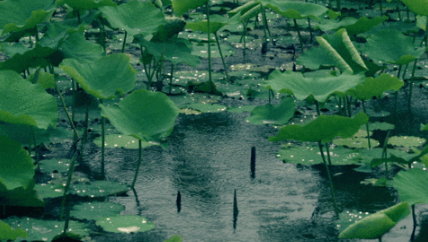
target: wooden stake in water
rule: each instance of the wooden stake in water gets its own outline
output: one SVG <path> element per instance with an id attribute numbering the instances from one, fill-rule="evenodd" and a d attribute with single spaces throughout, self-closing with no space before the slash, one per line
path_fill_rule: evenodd
<path id="1" fill-rule="evenodd" d="M 237 202 L 236 188 L 234 191 L 233 211 L 233 228 L 236 229 L 237 218 L 239 213 Z"/>
<path id="2" fill-rule="evenodd" d="M 179 191 L 178 190 L 176 202 L 177 208 L 177 212 L 178 214 L 181 210 L 181 195 Z"/>
<path id="3" fill-rule="evenodd" d="M 251 162 L 250 166 L 251 170 L 251 178 L 255 178 L 255 169 L 256 163 L 255 165 L 256 159 L 256 148 L 253 146 L 251 149 Z"/>

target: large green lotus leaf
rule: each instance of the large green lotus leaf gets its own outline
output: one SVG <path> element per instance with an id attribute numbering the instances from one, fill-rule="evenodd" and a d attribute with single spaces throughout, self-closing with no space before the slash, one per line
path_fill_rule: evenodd
<path id="1" fill-rule="evenodd" d="M 156 226 L 152 222 L 148 222 L 146 218 L 135 215 L 126 215 L 122 216 L 118 215 L 113 217 L 103 218 L 96 221 L 96 225 L 101 226 L 105 231 L 109 232 L 122 233 L 126 233 L 145 232 L 154 229 Z"/>
<path id="2" fill-rule="evenodd" d="M 265 7 L 269 8 L 283 16 L 289 18 L 297 19 L 306 18 L 310 17 L 318 20 L 322 19 L 323 15 L 329 10 L 325 7 L 317 4 L 304 2 L 292 1 L 268 0 L 259 0 Z"/>
<path id="3" fill-rule="evenodd" d="M 15 141 L 8 137 L 4 136 L 0 136 L 0 191 L 12 190 L 16 188 L 21 187 L 28 188 L 33 180 L 33 177 L 35 173 L 33 163 L 31 158 L 25 149 L 22 148 L 21 144 Z"/>
<path id="4" fill-rule="evenodd" d="M 23 217 L 19 218 L 14 216 L 2 220 L 7 223 L 13 227 L 17 227 L 21 228 L 27 232 L 28 238 L 19 238 L 15 241 L 50 241 L 57 235 L 62 234 L 64 227 L 64 221 L 48 220 L 35 219 L 30 217 Z M 70 231 L 83 237 L 89 236 L 91 231 L 88 224 L 87 224 L 71 220 L 69 222 L 69 231 Z"/>
<path id="5" fill-rule="evenodd" d="M 71 217 L 82 220 L 84 219 L 89 220 L 97 220 L 118 215 L 122 211 L 126 208 L 122 205 L 110 202 L 94 202 L 87 202 L 79 204 L 74 206 L 70 212 Z"/>
<path id="6" fill-rule="evenodd" d="M 277 158 L 289 163 L 299 164 L 304 165 L 314 165 L 323 163 L 322 157 L 318 146 L 304 145 L 305 146 L 287 147 L 283 147 L 277 154 Z M 359 153 L 354 150 L 342 147 L 337 147 L 329 149 L 331 158 L 331 165 L 350 165 L 359 164 L 360 158 Z M 324 155 L 327 156 L 326 151 Z"/>
<path id="7" fill-rule="evenodd" d="M 58 5 L 60 5 L 64 3 L 76 10 L 80 11 L 81 10 L 86 10 L 98 8 L 104 6 L 113 6 L 113 7 L 117 6 L 117 4 L 111 0 L 59 0 L 57 4 Z"/>
<path id="8" fill-rule="evenodd" d="M 176 117 L 178 116 L 178 109 L 176 106 L 165 94 L 157 92 L 152 92 L 140 89 L 127 96 L 119 102 L 118 106 L 110 106 L 110 107 L 100 104 L 101 111 L 101 115 L 108 118 L 118 131 L 125 135 L 131 135 L 136 138 L 147 141 L 152 141 L 156 142 L 163 141 L 166 137 L 170 135 L 174 127 Z"/>
<path id="9" fill-rule="evenodd" d="M 252 110 L 250 117 L 246 118 L 246 121 L 256 125 L 267 124 L 278 125 L 282 125 L 286 123 L 294 116 L 295 108 L 294 99 L 290 97 L 282 99 L 278 105 L 266 104 L 267 105 L 257 107 Z"/>
<path id="10" fill-rule="evenodd" d="M 66 59 L 58 66 L 77 81 L 85 91 L 94 96 L 101 99 L 110 99 L 126 93 L 130 91 L 134 88 L 136 77 L 136 71 L 130 64 L 129 57 L 124 54 L 114 54 L 104 57 L 103 57 L 96 61 L 91 63 L 80 63 L 79 61 L 72 59 Z"/>
<path id="11" fill-rule="evenodd" d="M 0 2 L 0 29 L 3 29 L 2 35 L 14 31 L 20 31 L 33 28 L 38 24 L 48 20 L 54 12 L 56 8 L 54 1 L 50 0 L 8 0 Z"/>
<path id="12" fill-rule="evenodd" d="M 293 72 L 290 70 L 282 73 L 277 69 L 270 74 L 269 79 L 261 84 L 267 89 L 271 89 L 276 93 L 286 93 L 295 96 L 298 100 L 302 100 L 312 98 L 322 103 L 326 102 L 330 96 L 334 94 L 343 95 L 347 90 L 356 86 L 364 82 L 364 76 L 360 74 L 358 75 L 343 74 L 339 76 L 323 77 L 305 77 L 299 72 Z"/>
<path id="13" fill-rule="evenodd" d="M 0 70 L 13 70 L 20 73 L 27 69 L 31 67 L 46 67 L 49 63 L 46 59 L 57 50 L 47 46 L 42 46 L 41 42 L 37 42 L 34 48 L 29 48 L 25 46 L 20 42 L 18 43 L 4 43 L 0 45 L 6 55 L 10 57 L 10 58 L 0 63 Z"/>
<path id="14" fill-rule="evenodd" d="M 388 139 L 388 144 L 390 144 L 394 146 L 411 147 L 418 147 L 424 144 L 427 141 L 423 138 L 416 137 L 410 136 L 393 136 Z"/>
<path id="15" fill-rule="evenodd" d="M 209 33 L 214 33 L 218 31 L 223 27 L 230 24 L 226 22 L 230 19 L 228 19 L 218 15 L 212 15 L 214 16 L 210 16 L 210 29 L 208 29 L 208 23 L 207 21 L 195 22 L 187 22 L 185 29 L 190 29 L 194 31 L 200 31 L 206 33 L 211 32 Z"/>
<path id="16" fill-rule="evenodd" d="M 200 64 L 200 58 L 197 56 L 191 54 L 193 50 L 188 46 L 192 46 L 188 40 L 183 39 L 179 39 L 175 41 L 161 42 L 153 42 L 145 40 L 142 36 L 138 35 L 133 41 L 145 47 L 148 53 L 152 54 L 159 61 L 162 57 L 172 62 L 174 65 L 180 63 L 186 63 L 191 66 L 196 66 Z"/>
<path id="17" fill-rule="evenodd" d="M 329 20 L 325 20 L 321 21 L 321 24 L 316 27 L 320 29 L 324 32 L 331 30 L 336 30 L 340 28 L 345 28 L 350 36 L 355 35 L 363 33 L 367 31 L 381 23 L 389 19 L 385 16 L 379 17 L 379 16 L 372 19 L 368 19 L 367 17 L 362 17 L 358 20 L 354 18 L 350 17 L 343 18 L 341 21 Z"/>
<path id="18" fill-rule="evenodd" d="M 42 199 L 42 198 L 34 188 L 35 183 L 33 179 L 27 188 L 22 187 L 22 186 L 14 189 L 3 192 L 0 191 L 0 205 L 6 206 L 29 207 L 42 207 L 45 205 Z"/>
<path id="19" fill-rule="evenodd" d="M 409 9 L 417 15 L 425 16 L 428 15 L 428 1 L 426 0 L 401 0 Z"/>
<path id="20" fill-rule="evenodd" d="M 376 62 L 388 63 L 402 65 L 407 64 L 421 57 L 425 52 L 425 48 L 421 48 L 415 49 L 412 38 L 404 35 L 400 32 L 391 28 L 386 30 L 380 31 L 375 34 L 371 35 L 367 40 L 365 47 L 365 51 L 369 58 Z"/>
<path id="21" fill-rule="evenodd" d="M 368 69 L 365 64 L 360 55 L 351 41 L 347 33 L 346 29 L 341 29 L 334 34 L 322 36 L 317 36 L 316 38 L 319 44 L 328 51 L 328 53 L 333 60 L 337 67 L 343 72 L 357 73 L 365 71 Z"/>
<path id="22" fill-rule="evenodd" d="M 375 239 L 379 238 L 387 232 L 392 228 L 402 219 L 406 217 L 410 214 L 410 208 L 408 202 L 403 202 L 401 203 L 386 209 L 370 215 L 358 221 L 351 225 L 339 234 L 339 238 L 346 239 L 351 239 L 355 238 L 360 239 Z"/>
<path id="23" fill-rule="evenodd" d="M 322 66 L 329 67 L 333 67 L 335 62 L 333 58 L 329 55 L 327 50 L 325 48 L 319 47 L 313 47 L 303 53 L 302 54 L 301 56 L 297 58 L 296 64 L 305 66 L 305 68 L 310 68 L 308 69 L 316 70 L 320 68 Z"/>
<path id="24" fill-rule="evenodd" d="M 119 134 L 111 134 L 105 136 L 105 148 L 118 148 L 118 147 L 130 149 L 139 149 L 139 144 L 138 139 L 135 138 L 131 136 L 126 136 Z M 158 144 L 144 141 L 142 141 L 142 148 L 146 148 Z M 101 147 L 102 137 L 98 137 L 93 141 L 97 146 Z"/>
<path id="25" fill-rule="evenodd" d="M 365 82 L 362 84 L 360 84 L 354 88 L 347 90 L 347 94 L 352 96 L 357 99 L 364 100 L 369 100 L 375 97 L 380 98 L 385 91 L 392 90 L 398 91 L 404 84 L 404 82 L 397 78 L 389 74 L 383 73 L 381 75 L 375 78 L 371 77 L 366 78 Z"/>
<path id="26" fill-rule="evenodd" d="M 133 36 L 137 34 L 141 34 L 144 36 L 152 34 L 158 31 L 160 26 L 166 24 L 166 21 L 163 12 L 150 2 L 133 1 L 126 3 L 122 4 L 117 7 L 112 7 L 108 6 L 99 8 L 103 15 L 109 22 L 112 27 L 126 30 L 129 36 Z"/>
<path id="27" fill-rule="evenodd" d="M 39 129 L 33 126 L 30 126 L 23 124 L 1 123 L 0 128 L 0 135 L 7 136 L 19 142 L 23 145 L 28 145 L 30 140 L 34 147 L 34 138 L 36 142 L 35 146 L 43 143 L 50 143 L 49 135 L 50 136 L 49 132 L 52 132 L 54 128 L 50 127 L 47 129 Z"/>
<path id="28" fill-rule="evenodd" d="M 269 138 L 270 141 L 292 140 L 307 141 L 317 142 L 318 141 L 325 142 L 329 142 L 334 138 L 338 136 L 345 138 L 352 137 L 359 130 L 361 125 L 367 123 L 369 118 L 365 113 L 359 113 L 353 118 L 344 117 L 336 115 L 328 116 L 322 115 L 318 117 L 318 118 L 303 126 L 299 125 L 288 125 L 280 129 L 277 135 Z"/>
<path id="29" fill-rule="evenodd" d="M 27 238 L 27 232 L 26 232 L 21 228 L 12 229 L 12 227 L 8 224 L 0 220 L 0 240 L 14 240 L 18 238 L 19 237 Z"/>
<path id="30" fill-rule="evenodd" d="M 209 0 L 172 0 L 172 5 L 174 12 L 177 16 L 181 16 L 185 13 L 190 9 L 194 9 L 198 7 L 202 6 L 209 2 Z"/>
<path id="31" fill-rule="evenodd" d="M 58 115 L 58 110 L 56 98 L 46 92 L 40 84 L 32 84 L 25 80 L 18 74 L 12 71 L 0 71 L 0 96 L 2 97 L 0 101 L 0 120 L 9 123 L 30 125 L 40 128 L 47 129 L 49 125 L 56 126 Z"/>
<path id="32" fill-rule="evenodd" d="M 71 34 L 62 44 L 59 48 L 61 55 L 57 60 L 57 65 L 63 60 L 61 59 L 71 58 L 76 60 L 81 63 L 88 63 L 93 62 L 106 55 L 101 45 L 96 44 L 86 40 L 84 34 L 85 33 L 77 32 Z"/>

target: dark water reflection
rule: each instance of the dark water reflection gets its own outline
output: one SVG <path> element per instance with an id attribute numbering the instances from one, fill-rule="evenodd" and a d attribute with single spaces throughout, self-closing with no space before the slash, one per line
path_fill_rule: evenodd
<path id="1" fill-rule="evenodd" d="M 127 197 L 116 197 L 109 200 L 126 206 L 125 214 L 136 214 L 146 217 L 157 225 L 156 229 L 147 233 L 146 238 L 140 241 L 161 241 L 176 233 L 188 241 L 337 241 L 338 233 L 328 182 L 323 167 L 309 167 L 286 164 L 276 158 L 276 153 L 280 148 L 280 144 L 268 142 L 267 137 L 276 135 L 277 131 L 274 127 L 250 125 L 244 121 L 247 114 L 235 114 L 223 112 L 216 114 L 206 114 L 195 116 L 180 115 L 175 129 L 170 138 L 171 144 L 166 151 L 154 146 L 143 151 L 143 162 L 136 186 L 136 192 L 138 199 L 130 192 Z M 360 181 L 369 175 L 355 172 L 350 169 L 345 168 L 340 170 L 343 174 L 333 178 L 337 191 L 339 207 L 344 210 L 353 210 L 367 212 L 374 212 L 392 205 L 398 202 L 394 190 L 360 185 Z M 116 179 L 129 184 L 132 180 L 138 151 L 124 151 L 119 155 L 108 156 L 107 172 L 109 179 Z M 384 241 L 409 241 L 412 226 L 410 216 L 385 236 Z M 250 170 L 251 146 L 257 149 L 255 178 L 251 179 Z M 235 230 L 233 224 L 233 195 L 236 188 L 239 214 Z M 176 199 L 178 190 L 181 195 L 181 211 L 177 213 Z"/>

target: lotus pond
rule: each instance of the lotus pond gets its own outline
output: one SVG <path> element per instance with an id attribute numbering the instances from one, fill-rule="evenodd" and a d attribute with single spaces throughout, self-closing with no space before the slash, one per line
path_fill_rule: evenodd
<path id="1" fill-rule="evenodd" d="M 428 70 L 427 51 L 428 1 L 369 1 L 193 0 L 116 1 L 108 0 L 0 0 L 0 241 L 374 241 L 428 241 L 428 189 L 427 102 Z"/>

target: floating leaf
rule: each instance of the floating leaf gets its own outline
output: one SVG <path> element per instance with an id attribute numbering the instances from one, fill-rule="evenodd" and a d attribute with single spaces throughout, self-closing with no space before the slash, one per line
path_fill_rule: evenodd
<path id="1" fill-rule="evenodd" d="M 19 237 L 27 238 L 27 232 L 25 232 L 22 228 L 12 229 L 12 227 L 6 223 L 0 220 L 0 240 L 14 240 L 18 238 Z"/>
<path id="2" fill-rule="evenodd" d="M 151 230 L 155 228 L 155 226 L 152 222 L 148 222 L 146 218 L 134 215 L 129 215 L 123 216 L 119 215 L 112 217 L 104 218 L 96 221 L 96 225 L 101 226 L 105 231 L 109 232 L 122 233 L 126 233 L 145 232 Z"/>
<path id="3" fill-rule="evenodd" d="M 198 7 L 202 6 L 209 2 L 209 0 L 173 0 L 172 2 L 172 6 L 174 11 L 176 15 L 181 16 L 185 13 L 190 9 L 194 9 Z"/>
<path id="4" fill-rule="evenodd" d="M 111 134 L 105 136 L 105 148 L 116 148 L 118 147 L 130 149 L 137 149 L 139 148 L 139 144 L 138 139 L 135 138 L 131 136 L 129 136 L 118 134 Z M 158 145 L 159 144 L 142 141 L 142 147 L 143 149 L 154 145 Z M 98 146 L 101 147 L 101 137 L 97 137 L 93 142 Z"/>
<path id="5" fill-rule="evenodd" d="M 250 117 L 246 118 L 246 121 L 258 125 L 265 124 L 278 125 L 282 125 L 287 123 L 294 115 L 295 110 L 294 99 L 290 97 L 282 99 L 278 105 L 266 104 L 267 105 L 257 107 L 252 110 Z"/>
<path id="6" fill-rule="evenodd" d="M 176 117 L 178 116 L 178 109 L 176 106 L 165 94 L 157 92 L 152 92 L 140 89 L 127 96 L 119 102 L 118 106 L 105 106 L 101 104 L 101 115 L 108 118 L 118 131 L 125 135 L 131 135 L 136 138 L 147 141 L 152 141 L 157 142 L 161 141 L 171 134 L 174 127 Z"/>
<path id="7" fill-rule="evenodd" d="M 99 197 L 108 196 L 126 193 L 131 188 L 126 185 L 117 182 L 104 180 L 106 181 L 92 181 L 92 182 L 88 184 L 84 183 L 72 184 L 70 187 L 69 193 L 72 194 L 80 196 L 95 197 Z"/>
<path id="8" fill-rule="evenodd" d="M 125 210 L 125 206 L 110 202 L 85 202 L 87 203 L 82 203 L 74 206 L 70 212 L 70 216 L 74 218 L 84 220 L 82 219 L 91 220 L 98 220 L 109 217 L 118 215 L 121 211 Z"/>
<path id="9" fill-rule="evenodd" d="M 393 136 L 388 139 L 388 144 L 390 144 L 394 146 L 411 147 L 418 147 L 422 145 L 427 141 L 423 138 L 408 136 Z"/>
<path id="10" fill-rule="evenodd" d="M 277 158 L 289 163 L 299 164 L 304 165 L 314 165 L 323 163 L 322 157 L 318 146 L 304 145 L 306 146 L 290 147 L 283 147 L 277 154 Z M 331 160 L 332 165 L 346 165 L 359 164 L 360 158 L 358 153 L 353 150 L 345 148 L 339 146 L 339 147 L 329 148 Z M 324 152 L 324 155 L 327 156 L 327 152 Z"/>
<path id="11" fill-rule="evenodd" d="M 35 185 L 35 189 L 38 193 L 43 199 L 50 198 L 62 197 L 64 194 L 64 192 L 63 187 L 59 187 L 58 185 L 42 183 L 43 184 L 37 184 Z"/>
<path id="12" fill-rule="evenodd" d="M 278 92 L 293 95 L 299 100 L 307 99 L 312 97 L 319 102 L 326 102 L 331 95 L 336 94 L 344 95 L 347 90 L 358 85 L 359 84 L 364 82 L 364 75 L 355 75 L 343 74 L 339 76 L 323 77 L 305 77 L 299 72 L 286 71 L 285 73 L 282 73 L 278 70 L 274 70 L 269 76 L 269 80 L 264 82 L 262 84 L 266 89 L 271 89 L 276 93 Z"/>
<path id="13" fill-rule="evenodd" d="M 158 31 L 160 26 L 166 24 L 166 21 L 163 12 L 153 4 L 151 2 L 143 1 L 131 1 L 120 5 L 116 7 L 107 6 L 98 8 L 103 13 L 103 17 L 107 19 L 112 27 L 120 29 L 123 29 L 128 32 L 128 35 L 132 37 L 137 34 L 145 36 L 152 34 Z"/>
<path id="14" fill-rule="evenodd" d="M 373 130 L 380 130 L 385 131 L 394 129 L 395 125 L 389 123 L 383 122 L 373 122 L 375 123 L 370 123 L 370 129 Z"/>
<path id="15" fill-rule="evenodd" d="M 308 124 L 303 126 L 297 125 L 288 125 L 280 129 L 277 135 L 269 138 L 270 141 L 292 140 L 307 141 L 317 142 L 318 141 L 325 142 L 329 142 L 334 138 L 338 136 L 345 138 L 352 137 L 359 129 L 361 125 L 368 122 L 368 116 L 363 113 L 359 113 L 353 118 L 349 118 L 336 115 L 328 116 L 322 115 L 313 121 Z"/>
<path id="16" fill-rule="evenodd" d="M 3 220 L 3 221 L 7 223 L 13 227 L 18 227 L 22 229 L 27 232 L 28 237 L 26 239 L 22 238 L 19 238 L 15 241 L 50 241 L 57 235 L 62 234 L 64 227 L 64 221 L 45 220 L 30 218 L 32 217 L 20 217 L 22 218 L 14 217 L 9 217 Z M 87 224 L 82 223 L 70 220 L 69 223 L 69 231 L 74 231 L 72 232 L 79 235 L 82 237 L 89 236 L 90 230 Z"/>
<path id="17" fill-rule="evenodd" d="M 383 73 L 381 75 L 375 78 L 371 77 L 366 78 L 365 82 L 363 84 L 359 84 L 358 86 L 347 91 L 348 95 L 355 97 L 356 99 L 365 100 L 369 100 L 375 97 L 380 98 L 385 91 L 393 90 L 398 91 L 404 84 L 404 82 L 397 78 L 389 74 Z"/>
<path id="18" fill-rule="evenodd" d="M 129 57 L 123 54 L 112 54 L 91 63 L 80 63 L 79 61 L 72 59 L 66 59 L 60 64 L 60 68 L 63 70 L 78 82 L 85 91 L 94 96 L 101 99 L 110 99 L 126 93 L 132 90 L 135 84 L 136 72 L 130 64 L 129 61 Z"/>
<path id="19" fill-rule="evenodd" d="M 304 2 L 291 1 L 269 0 L 259 0 L 265 7 L 269 8 L 283 16 L 289 18 L 297 19 L 308 18 L 308 17 L 313 18 L 317 20 L 321 19 L 328 9 L 325 7 L 317 4 Z"/>
<path id="20" fill-rule="evenodd" d="M 346 138 L 346 139 L 341 138 L 335 139 L 333 140 L 333 144 L 340 146 L 345 146 L 351 148 L 359 148 L 357 149 L 364 148 L 369 148 L 368 144 L 368 140 L 367 138 L 359 137 L 354 137 L 350 138 Z M 371 146 L 372 148 L 377 146 L 380 144 L 377 140 L 371 139 L 370 138 Z"/>
<path id="21" fill-rule="evenodd" d="M 230 107 L 227 107 L 227 111 L 233 113 L 252 112 L 251 111 L 256 107 L 258 106 L 249 105 L 244 106 Z"/>
<path id="22" fill-rule="evenodd" d="M 193 43 L 192 54 L 192 55 L 201 57 L 206 58 L 208 58 L 208 48 L 207 43 Z M 224 57 L 232 56 L 235 55 L 235 50 L 229 45 L 223 45 L 221 48 L 223 56 Z M 220 53 L 216 44 L 212 43 L 211 44 L 211 58 L 216 58 L 220 57 Z"/>
<path id="23" fill-rule="evenodd" d="M 69 159 L 63 159 L 59 160 L 56 158 L 52 158 L 54 159 L 44 160 L 40 161 L 40 166 L 39 164 L 40 170 L 41 171 L 47 173 L 51 173 L 55 171 L 60 172 L 68 172 L 71 162 Z"/>
<path id="24" fill-rule="evenodd" d="M 335 34 L 322 36 L 317 36 L 316 38 L 318 42 L 321 46 L 327 50 L 330 56 L 334 61 L 338 68 L 343 72 L 357 73 L 365 71 L 368 69 L 365 64 L 360 55 L 349 38 L 348 34 L 345 29 L 339 29 Z"/>
<path id="25" fill-rule="evenodd" d="M 190 108 L 198 110 L 204 113 L 210 113 L 221 112 L 226 110 L 226 106 L 216 104 L 204 103 L 194 103 L 188 105 L 188 108 Z"/>
<path id="26" fill-rule="evenodd" d="M 394 181 L 393 185 L 397 190 L 400 197 L 401 201 L 407 201 L 411 205 L 419 203 L 423 203 L 428 204 L 428 192 L 426 188 L 426 184 L 428 183 L 428 174 L 426 170 L 421 169 L 417 168 L 415 168 L 405 171 L 401 171 L 394 177 Z"/>
<path id="27" fill-rule="evenodd" d="M 376 62 L 388 63 L 402 65 L 407 64 L 421 57 L 425 52 L 425 48 L 421 48 L 415 49 L 412 38 L 404 35 L 400 32 L 396 30 L 392 29 L 386 29 L 378 32 L 370 36 L 367 40 L 365 47 L 365 52 L 370 58 Z"/>
<path id="28" fill-rule="evenodd" d="M 393 227 L 401 220 L 406 217 L 410 214 L 410 208 L 408 202 L 403 202 L 401 203 L 386 209 L 370 215 L 356 222 L 348 227 L 343 231 L 339 234 L 339 238 L 346 239 L 351 239 L 355 238 L 362 239 L 375 239 L 379 238 L 386 233 Z"/>

